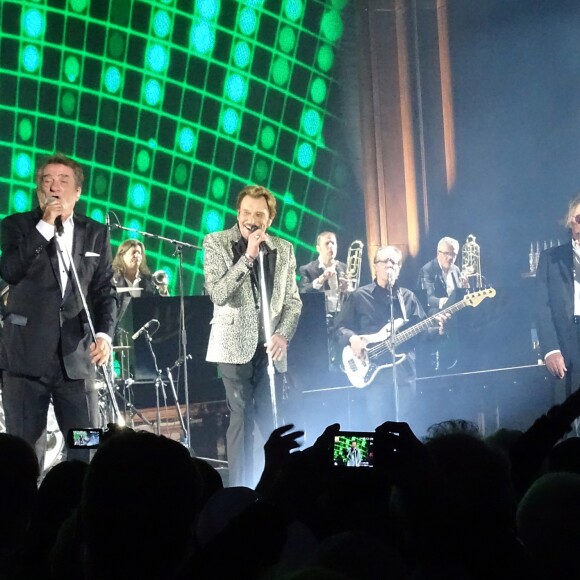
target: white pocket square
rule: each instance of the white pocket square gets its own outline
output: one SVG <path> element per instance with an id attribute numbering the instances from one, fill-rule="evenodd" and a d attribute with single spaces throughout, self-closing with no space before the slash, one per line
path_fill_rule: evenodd
<path id="1" fill-rule="evenodd" d="M 86 252 L 85 253 L 85 257 L 100 257 L 100 254 L 93 252 L 88 251 Z"/>

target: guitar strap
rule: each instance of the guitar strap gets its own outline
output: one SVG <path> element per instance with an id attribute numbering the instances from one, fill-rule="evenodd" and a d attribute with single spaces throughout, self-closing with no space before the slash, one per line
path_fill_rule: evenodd
<path id="1" fill-rule="evenodd" d="M 397 291 L 397 298 L 399 302 L 400 307 L 403 320 L 406 322 L 408 321 L 406 313 L 406 309 L 403 298 L 402 293 L 400 288 L 398 288 Z"/>

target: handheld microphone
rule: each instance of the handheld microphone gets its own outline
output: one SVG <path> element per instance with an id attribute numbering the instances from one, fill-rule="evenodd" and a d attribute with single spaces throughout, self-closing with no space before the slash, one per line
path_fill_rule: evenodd
<path id="1" fill-rule="evenodd" d="M 58 236 L 62 236 L 64 232 L 63 224 L 62 222 L 62 218 L 60 215 L 55 218 L 54 224 L 56 229 L 56 233 Z M 50 205 L 55 202 L 58 201 L 58 198 L 54 196 L 47 196 L 45 202 L 46 202 L 46 206 Z"/>
<path id="2" fill-rule="evenodd" d="M 147 331 L 147 330 L 151 325 L 155 323 L 158 325 L 160 324 L 158 320 L 157 319 L 153 319 L 149 321 L 144 325 L 137 331 L 131 336 L 132 340 L 136 340 L 142 334 Z"/>
<path id="3" fill-rule="evenodd" d="M 56 229 L 56 233 L 58 236 L 62 236 L 64 232 L 63 224 L 62 222 L 62 218 L 60 215 L 55 218 L 54 224 Z"/>
<path id="4" fill-rule="evenodd" d="M 251 233 L 252 233 L 259 229 L 259 226 L 255 224 L 253 224 L 250 228 Z M 266 245 L 265 241 L 261 241 L 259 246 L 260 250 L 265 250 L 266 246 Z"/>

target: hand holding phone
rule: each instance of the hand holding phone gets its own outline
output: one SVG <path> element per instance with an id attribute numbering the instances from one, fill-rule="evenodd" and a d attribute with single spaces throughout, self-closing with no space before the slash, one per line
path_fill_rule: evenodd
<path id="1" fill-rule="evenodd" d="M 339 431 L 334 438 L 334 443 L 332 447 L 332 465 L 336 467 L 373 467 L 374 463 L 374 438 L 375 434 L 371 432 L 345 431 Z"/>

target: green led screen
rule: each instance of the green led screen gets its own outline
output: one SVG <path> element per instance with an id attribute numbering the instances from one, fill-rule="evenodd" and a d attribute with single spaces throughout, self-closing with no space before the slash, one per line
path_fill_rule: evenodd
<path id="1" fill-rule="evenodd" d="M 104 223 L 106 214 L 123 226 L 200 246 L 205 234 L 234 224 L 236 195 L 245 184 L 258 182 L 272 190 L 278 199 L 278 213 L 271 231 L 295 243 L 299 264 L 311 260 L 315 234 L 326 229 L 340 231 L 341 208 L 336 194 L 344 185 L 344 161 L 329 135 L 341 121 L 331 102 L 337 88 L 337 55 L 344 34 L 346 0 L 41 0 L 0 0 L 0 218 L 10 213 L 31 209 L 36 203 L 32 173 L 39 158 L 59 150 L 82 163 L 87 177 L 79 210 Z M 177 260 L 171 242 L 145 239 L 149 266 L 167 271 L 173 292 L 177 290 Z M 203 286 L 203 251 L 183 248 L 185 294 L 200 294 Z M 132 234 L 115 229 L 111 232 L 114 250 L 122 240 Z"/>

